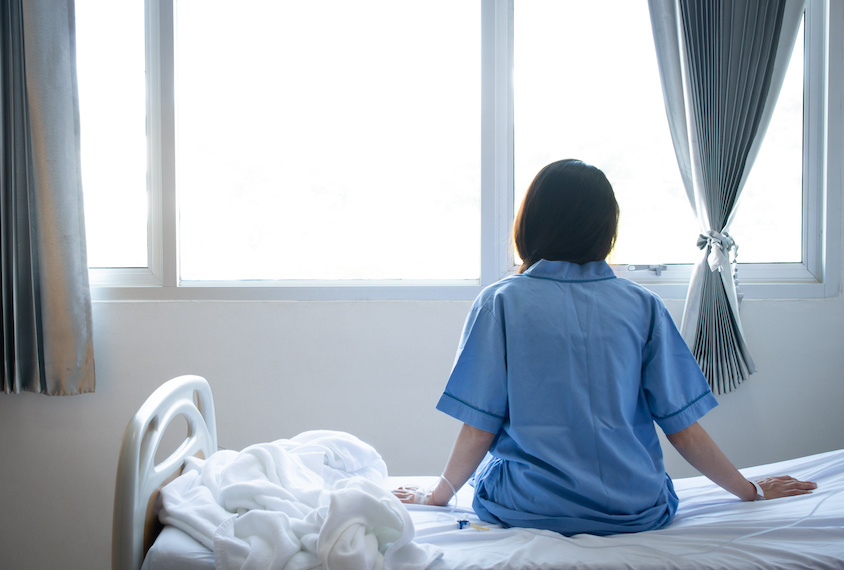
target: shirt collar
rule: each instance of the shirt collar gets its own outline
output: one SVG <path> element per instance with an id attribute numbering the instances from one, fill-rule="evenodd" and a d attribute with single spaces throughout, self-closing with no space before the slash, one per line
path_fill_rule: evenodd
<path id="1" fill-rule="evenodd" d="M 612 279 L 617 278 L 605 260 L 579 264 L 563 261 L 550 261 L 541 259 L 522 274 L 530 277 L 570 282 L 575 281 L 585 282 Z"/>

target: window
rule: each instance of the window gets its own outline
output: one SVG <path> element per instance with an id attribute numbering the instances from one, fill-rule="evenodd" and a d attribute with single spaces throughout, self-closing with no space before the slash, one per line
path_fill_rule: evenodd
<path id="1" fill-rule="evenodd" d="M 147 226 L 148 213 L 146 172 L 147 168 L 146 106 L 145 102 L 144 7 L 142 2 L 114 2 L 110 0 L 81 0 L 76 2 L 77 24 L 77 69 L 82 126 L 82 153 L 89 266 L 94 267 L 148 267 Z M 107 20 L 110 25 L 99 25 Z"/>
<path id="2" fill-rule="evenodd" d="M 294 2 L 243 0 L 235 11 L 222 0 L 147 0 L 143 15 L 139 3 L 77 0 L 78 51 L 89 255 L 96 298 L 470 298 L 514 267 L 509 233 L 515 207 L 535 171 L 554 159 L 576 156 L 602 167 L 614 184 L 623 212 L 618 246 L 611 259 L 620 272 L 669 297 L 683 298 L 691 264 L 701 255 L 694 246 L 697 230 L 679 178 L 667 128 L 645 1 L 611 0 L 589 3 L 554 0 L 406 3 L 385 0 Z M 763 297 L 824 295 L 826 222 L 840 223 L 825 210 L 825 3 L 812 2 L 769 133 L 747 186 L 731 232 L 739 243 L 740 278 L 745 295 Z M 660 274 L 627 271 L 628 264 L 667 264 L 671 269 Z M 602 18 L 601 34 L 583 24 Z M 768 200 L 772 188 L 789 199 Z M 155 294 L 132 285 L 155 285 Z M 122 25 L 97 25 L 100 17 Z"/>
<path id="3" fill-rule="evenodd" d="M 534 174 L 544 165 L 560 158 L 580 158 L 603 169 L 614 186 L 621 211 L 618 243 L 610 261 L 617 264 L 691 264 L 702 256 L 695 243 L 699 232 L 681 180 L 668 127 L 646 2 L 581 2 L 577 0 L 521 0 L 515 4 L 515 204 L 519 203 Z M 743 192 L 742 205 L 729 232 L 739 242 L 740 261 L 763 263 L 801 263 L 802 225 L 803 47 L 800 35 L 767 137 Z M 583 22 L 600 22 L 600 26 L 584 26 Z M 569 17 L 576 10 L 579 18 Z"/>
<path id="4" fill-rule="evenodd" d="M 472 2 L 449 3 L 447 19 L 441 16 L 446 3 L 417 4 L 390 0 L 294 2 L 242 0 L 234 11 L 229 1 L 179 0 L 176 6 L 176 139 L 180 277 L 189 281 L 220 281 L 244 279 L 313 280 L 480 280 L 480 5 Z"/>

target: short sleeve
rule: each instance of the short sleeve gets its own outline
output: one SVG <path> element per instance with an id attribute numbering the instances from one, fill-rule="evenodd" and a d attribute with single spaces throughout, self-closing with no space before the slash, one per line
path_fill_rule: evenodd
<path id="1" fill-rule="evenodd" d="M 499 319 L 477 300 L 466 320 L 452 371 L 445 389 L 437 405 L 437 409 L 476 428 L 492 433 L 498 433 L 507 412 L 507 378 L 504 329 Z"/>
<path id="2" fill-rule="evenodd" d="M 659 303 L 655 310 L 653 326 L 643 354 L 642 385 L 654 420 L 666 434 L 676 433 L 696 422 L 717 405 L 717 401 L 713 395 L 697 362 L 677 329 L 672 318 L 663 305 Z"/>

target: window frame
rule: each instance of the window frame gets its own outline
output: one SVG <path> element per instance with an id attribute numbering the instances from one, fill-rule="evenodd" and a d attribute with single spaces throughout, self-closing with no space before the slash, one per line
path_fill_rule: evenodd
<path id="1" fill-rule="evenodd" d="M 806 2 L 805 16 L 804 89 L 804 112 L 802 261 L 798 263 L 738 263 L 738 277 L 740 289 L 745 299 L 777 299 L 833 297 L 839 294 L 840 281 L 841 217 L 841 161 L 829 157 L 842 157 L 841 105 L 830 105 L 829 94 L 833 92 L 840 100 L 843 87 L 840 70 L 830 64 L 830 53 L 841 51 L 844 22 L 839 14 L 832 15 L 828 0 Z M 626 265 L 613 266 L 618 275 L 636 280 L 664 298 L 684 298 L 691 275 L 692 265 L 667 265 L 661 276 L 639 271 L 630 271 Z"/>
<path id="2" fill-rule="evenodd" d="M 511 234 L 513 211 L 513 168 L 514 96 L 513 81 L 513 0 L 481 0 L 481 274 L 479 279 L 447 281 L 320 281 L 316 280 L 258 281 L 185 281 L 179 279 L 175 155 L 174 0 L 146 0 L 147 125 L 148 169 L 148 268 L 90 268 L 93 300 L 472 300 L 482 288 L 515 271 Z M 745 299 L 821 298 L 838 295 L 840 278 L 841 163 L 844 147 L 840 125 L 842 121 L 841 98 L 844 87 L 841 70 L 829 65 L 829 53 L 841 53 L 844 25 L 840 7 L 832 14 L 828 0 L 806 2 L 805 97 L 803 187 L 803 263 L 739 264 L 738 276 Z M 666 299 L 684 299 L 691 273 L 692 265 L 669 265 L 658 275 L 649 271 L 631 271 L 627 265 L 613 265 L 616 274 L 638 282 Z M 829 104 L 829 93 L 835 94 L 835 104 Z"/>

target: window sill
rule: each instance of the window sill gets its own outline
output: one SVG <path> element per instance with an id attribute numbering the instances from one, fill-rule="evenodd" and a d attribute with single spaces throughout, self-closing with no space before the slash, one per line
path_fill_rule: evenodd
<path id="1" fill-rule="evenodd" d="M 483 288 L 479 280 L 428 281 L 311 281 L 277 281 L 183 282 L 178 285 L 164 286 L 162 280 L 146 269 L 92 270 L 90 274 L 92 299 L 96 301 L 189 301 L 193 300 L 234 301 L 325 301 L 392 300 L 473 300 Z M 839 295 L 839 284 L 837 279 L 822 280 L 801 264 L 740 264 L 738 273 L 740 290 L 745 299 L 805 299 L 830 297 Z M 628 265 L 612 265 L 616 275 L 638 282 L 664 299 L 685 299 L 691 273 L 692 265 L 667 265 L 658 276 L 651 272 L 628 270 Z"/>
<path id="2" fill-rule="evenodd" d="M 738 264 L 738 287 L 744 299 L 805 299 L 830 297 L 839 295 L 839 279 L 833 278 L 825 281 L 800 263 L 782 263 L 780 264 Z M 664 299 L 685 299 L 688 288 L 688 284 L 691 277 L 692 265 L 666 265 L 660 276 L 642 271 L 628 271 L 627 266 L 614 265 L 613 269 L 618 276 L 627 278 L 639 283 Z"/>

